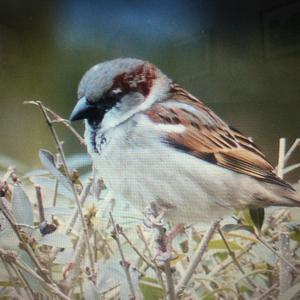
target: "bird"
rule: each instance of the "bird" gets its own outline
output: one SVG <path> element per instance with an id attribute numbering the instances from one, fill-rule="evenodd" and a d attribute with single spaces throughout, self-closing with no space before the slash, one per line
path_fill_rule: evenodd
<path id="1" fill-rule="evenodd" d="M 229 125 L 200 100 L 171 79 L 152 63 L 137 58 L 119 58 L 99 63 L 92 67 L 83 75 L 78 88 L 78 101 L 70 116 L 70 121 L 85 120 L 85 139 L 97 176 L 103 179 L 105 185 L 116 197 L 125 198 L 141 211 L 153 204 L 164 213 L 164 218 L 174 223 L 188 223 L 209 222 L 242 209 L 252 207 L 285 206 L 300 206 L 300 197 L 289 184 L 277 176 L 275 169 L 266 158 L 262 151 L 254 144 L 253 140 Z"/>

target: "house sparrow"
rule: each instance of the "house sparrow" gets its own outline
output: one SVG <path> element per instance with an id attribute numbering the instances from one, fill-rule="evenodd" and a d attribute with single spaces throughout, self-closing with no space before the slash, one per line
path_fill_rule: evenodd
<path id="1" fill-rule="evenodd" d="M 143 209 L 154 202 L 158 207 L 166 210 L 166 218 L 177 223 L 207 222 L 237 210 L 252 206 L 264 207 L 273 205 L 284 206 L 300 206 L 300 197 L 290 185 L 277 176 L 274 169 L 254 143 L 240 132 L 228 125 L 198 99 L 170 79 L 151 63 L 134 58 L 121 58 L 97 64 L 86 72 L 78 87 L 78 101 L 70 117 L 71 121 L 85 119 L 85 139 L 96 170 L 106 185 L 112 192 L 129 200 L 138 208 Z"/>

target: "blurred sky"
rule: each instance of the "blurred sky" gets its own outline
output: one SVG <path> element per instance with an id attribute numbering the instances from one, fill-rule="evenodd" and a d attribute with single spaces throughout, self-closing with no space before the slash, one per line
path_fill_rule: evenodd
<path id="1" fill-rule="evenodd" d="M 172 0 L 160 1 L 80 1 L 2 0 L 0 6 L 0 67 L 1 113 L 0 124 L 1 132 L 0 153 L 21 161 L 29 166 L 38 166 L 37 150 L 42 147 L 54 150 L 50 134 L 38 110 L 34 107 L 22 105 L 23 101 L 40 100 L 64 117 L 68 116 L 76 100 L 77 85 L 82 75 L 90 66 L 101 61 L 118 57 L 136 57 L 148 60 L 156 64 L 167 74 L 203 100 L 224 119 L 255 139 L 272 161 L 276 163 L 278 138 L 285 135 L 291 143 L 300 133 L 299 111 L 300 107 L 300 86 L 299 82 L 300 66 L 300 1 L 259 0 L 247 1 Z M 83 150 L 66 130 L 60 130 L 68 154 Z M 82 125 L 75 126 L 82 131 Z"/>

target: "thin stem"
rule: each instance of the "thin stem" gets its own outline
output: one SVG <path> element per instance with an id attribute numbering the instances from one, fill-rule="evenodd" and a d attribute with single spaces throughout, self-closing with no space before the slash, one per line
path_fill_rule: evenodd
<path id="1" fill-rule="evenodd" d="M 27 295 L 30 300 L 35 298 L 35 297 L 34 293 L 26 279 L 25 279 L 23 274 L 18 270 L 14 264 L 11 264 L 12 269 L 14 270 L 19 279 L 22 283 L 24 287 L 24 289 Z"/>
<path id="2" fill-rule="evenodd" d="M 39 185 L 35 185 L 36 195 L 38 205 L 39 215 L 40 223 L 44 222 L 45 221 L 45 217 L 43 201 L 41 191 L 41 187 Z"/>
<path id="3" fill-rule="evenodd" d="M 57 123 L 61 123 L 67 127 L 75 136 L 79 141 L 81 145 L 87 146 L 86 145 L 84 140 L 81 136 L 75 129 L 71 126 L 69 121 L 61 117 L 50 109 L 46 107 L 44 107 L 45 111 L 51 114 L 54 119 L 50 122 Z M 24 104 L 30 104 L 38 106 L 40 106 L 40 101 L 25 101 Z"/>
<path id="4" fill-rule="evenodd" d="M 2 211 L 3 214 L 9 222 L 14 231 L 22 244 L 23 248 L 27 253 L 28 254 L 35 265 L 39 272 L 43 277 L 46 281 L 51 283 L 53 282 L 50 277 L 46 274 L 47 270 L 43 268 L 39 261 L 32 250 L 31 249 L 26 240 L 24 241 L 23 235 L 26 233 L 22 231 L 22 235 L 18 227 L 13 216 L 8 209 L 4 203 L 2 198 L 0 196 L 0 207 Z"/>
<path id="5" fill-rule="evenodd" d="M 300 270 L 298 269 L 288 261 L 285 257 L 280 254 L 274 249 L 270 246 L 263 240 L 258 236 L 255 233 L 255 236 L 257 239 L 258 240 L 267 248 L 271 251 L 278 257 L 287 264 L 290 268 L 296 272 L 296 274 L 300 274 Z"/>
<path id="6" fill-rule="evenodd" d="M 91 187 L 92 183 L 92 179 L 90 178 L 84 187 L 80 195 L 80 196 L 79 200 L 82 207 L 85 202 L 87 197 L 88 197 Z M 74 212 L 64 230 L 64 234 L 69 234 L 72 230 L 78 216 L 79 212 L 78 206 L 74 211 Z M 50 260 L 52 261 L 55 259 L 57 254 L 60 250 L 60 248 L 57 248 L 53 250 Z"/>
<path id="7" fill-rule="evenodd" d="M 117 228 L 118 232 L 127 242 L 136 253 L 147 265 L 153 269 L 155 269 L 155 266 L 148 260 L 144 256 L 130 240 L 126 234 L 125 233 L 122 227 L 117 225 Z"/>
<path id="8" fill-rule="evenodd" d="M 245 272 L 240 264 L 237 259 L 235 254 L 231 249 L 221 229 L 219 228 L 218 227 L 218 232 L 222 239 L 226 247 L 228 252 L 232 259 L 234 263 L 240 272 L 241 272 L 244 276 Z M 250 278 L 246 277 L 246 279 L 250 285 L 254 288 L 256 288 L 255 284 L 254 284 Z"/>
<path id="9" fill-rule="evenodd" d="M 54 283 L 51 283 L 47 282 L 31 268 L 27 265 L 25 264 L 18 258 L 17 253 L 10 251 L 5 250 L 1 248 L 0 249 L 0 255 L 3 260 L 11 264 L 13 264 L 19 269 L 26 272 L 31 275 L 52 292 L 60 297 L 65 300 L 71 300 L 67 296 L 60 291 Z"/>
<path id="10" fill-rule="evenodd" d="M 18 283 L 10 268 L 10 264 L 9 264 L 5 261 L 1 255 L 0 254 L 0 258 L 8 275 L 9 275 L 9 279 L 12 284 L 14 287 L 18 295 L 21 295 L 20 286 L 19 288 Z"/>
<path id="11" fill-rule="evenodd" d="M 269 289 L 268 289 L 264 292 L 258 297 L 254 300 L 260 300 L 267 299 L 266 297 L 272 292 L 278 288 L 278 283 L 273 284 Z"/>
<path id="12" fill-rule="evenodd" d="M 87 224 L 86 224 L 78 194 L 77 193 L 74 184 L 71 179 L 70 173 L 67 166 L 65 155 L 63 150 L 62 143 L 59 139 L 55 129 L 50 118 L 49 117 L 45 108 L 43 104 L 39 101 L 36 102 L 39 106 L 43 114 L 51 132 L 55 141 L 57 149 L 61 157 L 61 158 L 65 173 L 66 174 L 72 189 L 73 194 L 76 202 L 81 221 L 87 247 L 89 260 L 92 273 L 96 272 L 95 271 L 95 268 L 93 259 L 92 248 L 90 244 L 88 232 L 88 228 Z"/>
<path id="13" fill-rule="evenodd" d="M 55 181 L 55 187 L 54 191 L 52 204 L 54 208 L 56 205 L 58 192 L 59 182 L 57 178 Z"/>
<path id="14" fill-rule="evenodd" d="M 70 272 L 68 275 L 67 286 L 68 292 L 68 296 L 71 297 L 72 296 L 72 292 L 75 287 L 76 282 L 81 271 L 81 264 L 84 258 L 86 249 L 86 245 L 83 234 L 82 236 L 81 234 L 80 237 L 77 243 L 74 255 L 74 258 Z"/>
<path id="15" fill-rule="evenodd" d="M 218 221 L 214 221 L 202 239 L 198 248 L 195 253 L 193 258 L 187 269 L 186 273 L 183 275 L 176 288 L 176 295 L 178 295 L 183 292 L 183 291 L 187 285 L 193 274 L 195 270 L 199 264 L 207 248 L 209 242 L 213 236 L 213 235 L 215 231 L 219 226 L 220 220 L 216 220 Z"/>
<path id="16" fill-rule="evenodd" d="M 172 270 L 170 264 L 170 260 L 167 260 L 164 264 L 164 270 L 165 272 L 168 289 L 167 295 L 169 300 L 176 300 L 176 295 L 174 282 L 172 274 Z"/>
<path id="17" fill-rule="evenodd" d="M 148 253 L 149 257 L 153 264 L 154 265 L 156 274 L 159 281 L 164 292 L 165 294 L 166 292 L 166 288 L 162 277 L 162 273 L 161 270 L 157 264 L 156 260 L 153 258 L 152 254 L 145 237 L 142 230 L 140 226 L 137 226 L 137 229 L 140 237 L 144 243 L 146 249 Z"/>
<path id="18" fill-rule="evenodd" d="M 285 163 L 289 160 L 289 159 L 291 155 L 298 145 L 300 145 L 300 138 L 298 138 L 294 141 L 293 145 L 290 148 L 285 155 L 285 159 L 284 157 Z"/>
<path id="19" fill-rule="evenodd" d="M 291 268 L 281 259 L 279 259 L 279 285 L 280 295 L 281 295 L 291 287 L 292 277 Z M 289 237 L 288 232 L 284 229 L 284 225 L 282 225 L 281 230 L 279 234 L 279 243 L 280 255 L 285 258 L 285 259 L 290 261 L 292 257 L 291 256 L 290 246 L 289 241 Z"/>
<path id="20" fill-rule="evenodd" d="M 121 258 L 121 264 L 125 272 L 126 276 L 130 291 L 131 292 L 130 299 L 136 299 L 135 291 L 129 269 L 130 265 L 131 264 L 127 261 L 126 261 L 125 257 L 121 244 L 119 237 L 119 234 L 113 217 L 111 212 L 109 212 L 110 219 L 113 227 L 113 233 L 112 235 L 113 237 L 116 241 Z"/>
<path id="21" fill-rule="evenodd" d="M 278 160 L 277 173 L 278 177 L 283 178 L 283 173 L 285 162 L 286 143 L 286 139 L 284 138 L 280 138 L 279 143 L 279 151 Z"/>

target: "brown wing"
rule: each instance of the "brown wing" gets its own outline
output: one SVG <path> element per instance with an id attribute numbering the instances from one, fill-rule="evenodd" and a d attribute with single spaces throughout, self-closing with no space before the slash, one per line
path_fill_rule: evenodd
<path id="1" fill-rule="evenodd" d="M 179 85 L 173 85 L 173 92 L 168 99 L 155 105 L 146 113 L 153 122 L 165 124 L 182 124 L 187 129 L 182 133 L 169 133 L 165 140 L 166 143 L 182 151 L 209 162 L 242 174 L 248 175 L 260 180 L 290 188 L 288 184 L 276 176 L 274 169 L 271 164 L 267 161 L 264 155 L 255 145 L 251 140 L 235 129 L 230 127 L 200 101 L 178 86 Z"/>

